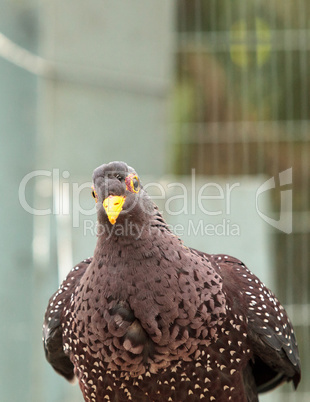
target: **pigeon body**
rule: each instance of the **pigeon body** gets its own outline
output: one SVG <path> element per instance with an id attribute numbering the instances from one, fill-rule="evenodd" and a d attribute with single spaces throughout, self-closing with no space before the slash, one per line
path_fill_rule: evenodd
<path id="1" fill-rule="evenodd" d="M 85 401 L 104 401 L 258 401 L 258 393 L 270 390 L 285 381 L 293 381 L 296 388 L 300 379 L 300 364 L 294 331 L 285 311 L 276 298 L 241 261 L 226 255 L 210 255 L 187 247 L 170 230 L 156 207 L 145 192 L 135 171 L 122 162 L 114 162 L 95 169 L 93 177 L 93 195 L 97 202 L 98 238 L 93 258 L 85 260 L 72 269 L 58 290 L 51 298 L 46 312 L 43 330 L 44 346 L 47 359 L 58 373 L 70 380 L 77 376 Z"/>

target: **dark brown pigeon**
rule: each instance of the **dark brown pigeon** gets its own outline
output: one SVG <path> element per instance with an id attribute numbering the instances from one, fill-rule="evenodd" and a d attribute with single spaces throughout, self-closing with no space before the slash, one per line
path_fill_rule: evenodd
<path id="1" fill-rule="evenodd" d="M 238 259 L 225 255 L 210 255 L 187 247 L 171 232 L 162 216 L 143 188 L 137 173 L 123 162 L 113 162 L 99 167 L 93 173 L 93 196 L 97 203 L 98 225 L 98 238 L 93 258 L 85 260 L 73 268 L 56 293 L 51 297 L 45 316 L 43 331 L 46 358 L 57 372 L 69 380 L 77 377 L 85 401 L 159 401 L 200 401 L 235 402 L 258 401 L 258 393 L 271 390 L 285 381 L 292 381 L 296 389 L 300 379 L 300 363 L 294 331 L 286 312 L 272 292 Z"/>

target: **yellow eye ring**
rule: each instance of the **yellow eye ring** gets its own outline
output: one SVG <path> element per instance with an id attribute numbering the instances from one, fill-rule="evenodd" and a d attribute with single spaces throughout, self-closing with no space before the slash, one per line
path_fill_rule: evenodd
<path id="1" fill-rule="evenodd" d="M 92 190 L 91 195 L 92 193 L 92 196 L 95 200 L 96 204 L 98 201 L 98 196 L 94 188 L 94 186 L 91 186 Z"/>
<path id="2" fill-rule="evenodd" d="M 138 193 L 140 190 L 140 184 L 138 176 L 133 174 L 131 174 L 127 176 L 125 180 L 127 190 L 134 193 Z"/>

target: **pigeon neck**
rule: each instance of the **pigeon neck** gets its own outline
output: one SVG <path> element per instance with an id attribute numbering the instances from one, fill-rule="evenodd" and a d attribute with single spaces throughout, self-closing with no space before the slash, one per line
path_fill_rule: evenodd
<path id="1" fill-rule="evenodd" d="M 134 259 L 139 258 L 140 254 L 142 259 L 149 253 L 154 253 L 154 248 L 159 248 L 167 242 L 167 236 L 171 239 L 171 235 L 177 242 L 181 241 L 173 235 L 164 221 L 158 221 L 156 220 L 141 226 L 119 225 L 119 228 L 116 223 L 113 227 L 101 234 L 98 234 L 98 239 L 94 254 L 94 259 L 97 263 L 101 262 L 106 265 L 110 266 L 117 263 L 125 264 L 134 258 Z"/>

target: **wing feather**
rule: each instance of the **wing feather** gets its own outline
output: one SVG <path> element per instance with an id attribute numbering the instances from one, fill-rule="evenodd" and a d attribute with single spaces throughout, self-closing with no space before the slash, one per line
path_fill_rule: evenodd
<path id="1" fill-rule="evenodd" d="M 43 344 L 46 358 L 48 361 L 59 374 L 63 376 L 69 381 L 74 380 L 74 367 L 69 357 L 64 350 L 62 336 L 62 321 L 63 313 L 67 306 L 69 305 L 71 296 L 92 259 L 89 258 L 72 268 L 65 280 L 64 280 L 55 294 L 50 298 L 44 319 L 43 330 Z"/>

